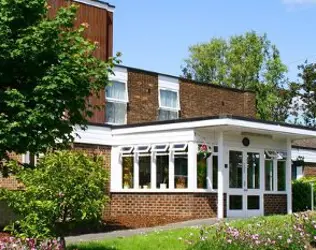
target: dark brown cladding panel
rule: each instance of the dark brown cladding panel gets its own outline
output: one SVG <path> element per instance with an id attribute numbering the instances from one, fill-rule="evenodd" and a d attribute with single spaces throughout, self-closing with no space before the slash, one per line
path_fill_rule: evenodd
<path id="1" fill-rule="evenodd" d="M 82 3 L 72 1 L 62 0 L 47 0 L 50 7 L 49 12 L 49 16 L 54 16 L 59 8 L 61 7 L 70 5 L 72 2 L 80 6 L 77 12 L 77 18 L 75 24 L 77 26 L 83 23 L 87 23 L 89 26 L 85 32 L 85 37 L 90 40 L 98 43 L 98 47 L 95 53 L 96 57 L 102 60 L 106 60 L 113 55 L 113 13 L 103 9 L 93 6 Z M 99 105 L 104 108 L 95 111 L 93 117 L 89 118 L 89 121 L 95 123 L 105 123 L 105 93 L 103 89 L 99 94 L 99 98 L 94 94 L 90 99 L 91 104 Z"/>

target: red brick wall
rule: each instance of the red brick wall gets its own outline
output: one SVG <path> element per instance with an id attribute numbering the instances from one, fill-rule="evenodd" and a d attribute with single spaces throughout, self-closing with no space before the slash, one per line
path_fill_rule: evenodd
<path id="1" fill-rule="evenodd" d="M 311 163 L 306 163 L 306 165 L 304 167 L 303 171 L 303 175 L 306 177 L 315 177 L 316 175 L 316 164 L 314 163 L 315 164 Z"/>
<path id="2" fill-rule="evenodd" d="M 285 194 L 264 194 L 264 215 L 281 214 L 286 214 L 287 212 L 287 195 Z"/>
<path id="3" fill-rule="evenodd" d="M 135 216 L 161 216 L 182 217 L 205 218 L 217 216 L 217 193 L 111 193 L 111 216 L 124 216 L 128 215 Z"/>
<path id="4" fill-rule="evenodd" d="M 158 99 L 158 75 L 143 72 L 134 70 L 128 70 L 128 91 L 129 101 L 127 115 L 127 124 L 144 122 L 153 121 L 157 120 L 158 116 L 158 106 L 159 108 Z"/>
<path id="5" fill-rule="evenodd" d="M 250 117 L 255 117 L 256 113 L 255 106 L 255 94 L 250 92 L 245 92 L 224 88 L 218 87 L 213 85 L 201 84 L 194 83 L 189 81 L 181 80 L 180 83 L 180 95 L 181 117 L 184 118 L 196 117 L 205 116 L 228 115 L 232 115 Z"/>

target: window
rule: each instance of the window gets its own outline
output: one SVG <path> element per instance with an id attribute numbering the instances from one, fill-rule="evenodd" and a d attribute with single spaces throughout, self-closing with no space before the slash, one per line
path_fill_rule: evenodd
<path id="1" fill-rule="evenodd" d="M 286 161 L 282 160 L 277 162 L 277 177 L 278 191 L 285 191 L 286 189 Z"/>
<path id="2" fill-rule="evenodd" d="M 266 156 L 265 163 L 265 190 L 268 191 L 273 191 L 274 189 L 274 161 L 270 157 Z"/>
<path id="3" fill-rule="evenodd" d="M 175 185 L 176 189 L 183 189 L 188 187 L 188 159 L 187 154 L 183 155 L 179 154 L 181 155 L 174 155 L 174 160 L 175 174 L 174 178 L 175 182 Z"/>
<path id="4" fill-rule="evenodd" d="M 213 155 L 212 158 L 212 181 L 213 189 L 217 189 L 218 187 L 218 157 L 217 155 Z"/>
<path id="5" fill-rule="evenodd" d="M 178 92 L 176 91 L 164 89 L 160 89 L 159 92 L 159 120 L 168 120 L 177 119 L 178 117 L 179 109 L 179 105 Z"/>
<path id="6" fill-rule="evenodd" d="M 156 184 L 158 189 L 164 189 L 169 188 L 169 154 L 168 153 L 161 155 L 162 154 L 157 154 L 156 157 L 156 173 L 157 171 L 156 178 Z"/>
<path id="7" fill-rule="evenodd" d="M 127 90 L 126 85 L 124 82 L 114 81 L 112 83 L 107 86 L 106 87 L 106 120 L 108 123 L 121 124 L 125 124 L 126 122 L 127 100 Z"/>
<path id="8" fill-rule="evenodd" d="M 207 158 L 203 157 L 200 156 L 202 155 L 198 155 L 197 158 L 197 187 L 201 189 L 206 189 L 207 187 Z"/>
<path id="9" fill-rule="evenodd" d="M 181 144 L 173 144 L 170 146 L 170 150 L 173 151 L 182 151 L 186 150 L 187 146 L 187 144 L 183 143 L 184 144 L 179 143 Z"/>
<path id="10" fill-rule="evenodd" d="M 133 187 L 133 179 L 134 173 L 133 175 L 134 167 L 134 157 L 132 156 L 123 156 L 122 159 L 122 171 L 123 169 L 122 180 L 123 188 L 126 189 L 134 188 Z"/>
<path id="11" fill-rule="evenodd" d="M 140 155 L 139 158 L 139 187 L 145 189 L 150 188 L 151 186 L 151 159 L 150 155 Z"/>

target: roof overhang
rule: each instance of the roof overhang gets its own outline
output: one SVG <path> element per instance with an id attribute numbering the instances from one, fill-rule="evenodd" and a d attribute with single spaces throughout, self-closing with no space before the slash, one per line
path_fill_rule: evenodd
<path id="1" fill-rule="evenodd" d="M 257 133 L 272 135 L 283 136 L 292 139 L 297 139 L 312 138 L 316 137 L 316 130 L 309 128 L 300 126 L 296 126 L 288 124 L 269 122 L 262 121 L 253 119 L 231 118 L 226 117 L 226 118 L 195 119 L 178 121 L 177 122 L 144 124 L 119 126 L 117 127 L 112 127 L 112 135 L 123 135 L 143 133 L 159 132 L 177 130 L 181 130 L 205 128 L 213 129 L 221 131 L 239 131 Z"/>

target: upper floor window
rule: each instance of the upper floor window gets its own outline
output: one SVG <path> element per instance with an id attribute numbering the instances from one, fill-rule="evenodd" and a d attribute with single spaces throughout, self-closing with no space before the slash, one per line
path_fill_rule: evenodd
<path id="1" fill-rule="evenodd" d="M 160 89 L 159 92 L 159 120 L 166 120 L 177 119 L 179 116 L 179 98 L 178 93 L 177 91 L 164 89 Z"/>
<path id="2" fill-rule="evenodd" d="M 119 124 L 124 124 L 126 123 L 127 101 L 128 101 L 126 83 L 117 81 L 113 81 L 112 83 L 107 86 L 106 87 L 106 120 L 108 123 Z"/>

